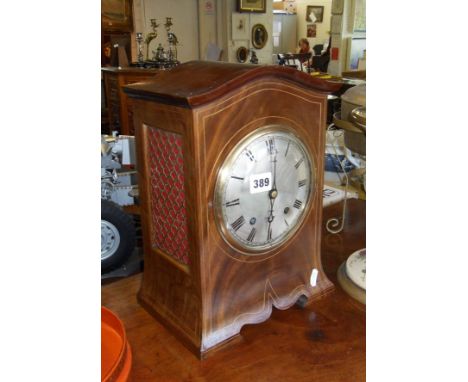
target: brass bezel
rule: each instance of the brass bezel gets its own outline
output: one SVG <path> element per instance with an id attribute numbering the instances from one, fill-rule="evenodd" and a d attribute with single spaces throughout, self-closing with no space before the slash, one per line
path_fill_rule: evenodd
<path id="1" fill-rule="evenodd" d="M 218 171 L 216 184 L 214 190 L 214 208 L 216 225 L 221 236 L 226 243 L 232 248 L 247 255 L 255 256 L 264 254 L 273 250 L 286 243 L 299 229 L 302 225 L 312 203 L 311 202 L 315 188 L 315 164 L 308 148 L 295 131 L 285 125 L 273 124 L 259 128 L 242 138 L 228 154 Z M 248 246 L 234 237 L 228 228 L 229 223 L 225 221 L 222 207 L 223 201 L 223 196 L 227 181 L 229 172 L 225 170 L 230 168 L 235 160 L 239 156 L 246 146 L 262 136 L 276 133 L 281 133 L 289 136 L 302 150 L 309 164 L 311 182 L 307 196 L 307 200 L 301 213 L 296 223 L 283 238 L 272 244 L 268 244 L 260 246 Z"/>

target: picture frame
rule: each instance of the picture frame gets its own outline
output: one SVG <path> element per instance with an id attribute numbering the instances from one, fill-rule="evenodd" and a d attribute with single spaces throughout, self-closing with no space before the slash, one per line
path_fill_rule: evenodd
<path id="1" fill-rule="evenodd" d="M 307 6 L 306 17 L 306 21 L 313 23 L 319 23 L 323 22 L 324 6 L 317 6 L 311 5 L 313 6 Z"/>
<path id="2" fill-rule="evenodd" d="M 315 24 L 307 24 L 307 35 L 306 33 L 307 38 L 314 38 L 316 37 L 317 29 L 317 25 Z"/>
<path id="3" fill-rule="evenodd" d="M 266 13 L 266 0 L 237 0 L 237 11 L 240 12 L 251 12 L 262 13 Z"/>
<path id="4" fill-rule="evenodd" d="M 297 14 L 297 5 L 295 1 L 296 0 L 286 0 L 282 3 L 284 3 L 284 10 L 289 14 Z"/>
<path id="5" fill-rule="evenodd" d="M 249 17 L 247 14 L 237 13 L 232 13 L 232 40 L 248 40 L 249 36 L 250 28 Z"/>
<path id="6" fill-rule="evenodd" d="M 133 0 L 101 0 L 101 29 L 106 32 L 111 32 L 115 31 L 120 32 L 133 32 Z"/>
<path id="7" fill-rule="evenodd" d="M 240 46 L 236 51 L 236 58 L 239 63 L 244 63 L 247 61 L 249 54 L 249 50 L 244 46 Z"/>
<path id="8" fill-rule="evenodd" d="M 252 36 L 251 38 L 253 47 L 257 49 L 262 49 L 266 44 L 268 40 L 268 33 L 264 25 L 262 24 L 255 24 L 252 29 Z"/>

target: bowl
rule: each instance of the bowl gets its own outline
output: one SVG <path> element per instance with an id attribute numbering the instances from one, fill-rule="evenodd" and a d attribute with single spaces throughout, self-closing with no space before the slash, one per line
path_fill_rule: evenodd
<path id="1" fill-rule="evenodd" d="M 101 382 L 123 382 L 127 381 L 131 368 L 132 360 L 131 349 L 128 343 L 124 326 L 121 320 L 110 310 L 101 306 Z"/>

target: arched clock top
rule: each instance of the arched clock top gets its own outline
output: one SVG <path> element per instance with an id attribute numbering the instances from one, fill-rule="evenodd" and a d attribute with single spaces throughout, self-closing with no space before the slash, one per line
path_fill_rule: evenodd
<path id="1" fill-rule="evenodd" d="M 189 62 L 167 71 L 162 71 L 150 81 L 129 85 L 125 89 L 132 97 L 130 105 L 136 131 L 138 174 L 145 268 L 139 298 L 140 303 L 201 357 L 238 334 L 243 325 L 262 322 L 270 316 L 273 306 L 283 310 L 292 306 L 302 295 L 311 302 L 334 288 L 321 267 L 320 236 L 322 224 L 322 198 L 326 129 L 327 93 L 339 89 L 341 84 L 318 79 L 292 68 L 212 62 Z"/>
<path id="2" fill-rule="evenodd" d="M 201 61 L 190 61 L 167 71 L 163 71 L 150 81 L 126 86 L 125 91 L 130 97 L 154 100 L 164 103 L 192 108 L 203 105 L 251 82 L 260 79 L 285 80 L 303 88 L 314 90 L 320 93 L 329 93 L 341 89 L 341 83 L 327 81 L 322 79 L 315 78 L 305 73 L 292 68 L 274 65 L 255 65 L 232 63 Z"/>

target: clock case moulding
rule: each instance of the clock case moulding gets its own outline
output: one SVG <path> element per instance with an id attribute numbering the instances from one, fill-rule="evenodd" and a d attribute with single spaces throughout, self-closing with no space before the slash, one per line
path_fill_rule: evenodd
<path id="1" fill-rule="evenodd" d="M 159 73 L 151 81 L 126 86 L 124 90 L 132 100 L 136 135 L 145 263 L 142 285 L 138 295 L 139 302 L 174 333 L 180 340 L 200 358 L 238 335 L 243 325 L 264 322 L 271 314 L 273 306 L 279 309 L 288 309 L 302 296 L 306 296 L 309 303 L 331 291 L 334 287 L 323 272 L 320 256 L 323 175 L 326 121 L 327 94 L 340 88 L 340 84 L 314 78 L 294 69 L 285 67 L 193 61 Z M 266 252 L 252 256 L 237 250 L 224 241 L 219 231 L 213 201 L 218 172 L 227 156 L 244 137 L 267 125 L 285 125 L 298 136 L 308 150 L 313 162 L 315 178 L 306 215 L 299 229 L 284 243 Z M 179 186 L 165 190 L 167 199 L 155 210 L 154 194 L 158 179 L 151 176 L 155 166 L 173 166 L 164 176 L 174 176 L 176 159 L 180 161 Z M 160 157 L 163 149 L 152 150 L 155 135 L 174 144 L 179 150 L 171 160 Z M 312 269 L 319 270 L 316 285 L 311 287 L 310 280 Z M 165 237 L 157 236 L 160 230 L 167 230 Z"/>

